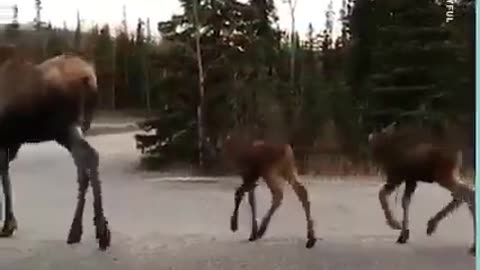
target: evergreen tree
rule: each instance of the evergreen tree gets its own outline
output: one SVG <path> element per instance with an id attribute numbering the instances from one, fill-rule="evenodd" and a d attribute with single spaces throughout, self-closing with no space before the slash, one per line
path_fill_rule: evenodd
<path id="1" fill-rule="evenodd" d="M 377 4 L 378 8 L 386 15 L 380 16 L 377 25 L 379 29 L 378 37 L 373 58 L 373 69 L 369 79 L 372 91 L 372 95 L 369 101 L 369 109 L 375 122 L 384 125 L 401 118 L 411 116 L 417 119 L 435 118 L 434 120 L 439 120 L 447 116 L 440 112 L 448 105 L 452 91 L 450 65 L 456 65 L 455 48 L 447 44 L 451 36 L 445 27 L 443 7 L 426 0 L 421 1 L 405 1 L 396 5 Z"/>
<path id="2" fill-rule="evenodd" d="M 7 41 L 15 43 L 20 34 L 19 28 L 18 17 L 18 7 L 19 6 L 15 5 L 13 7 L 13 15 L 12 22 L 6 26 L 5 35 Z"/>
<path id="3" fill-rule="evenodd" d="M 205 74 L 205 135 L 208 141 L 214 141 L 221 131 L 237 125 L 254 126 L 260 122 L 266 122 L 260 113 L 260 109 L 269 112 L 269 108 L 260 103 L 268 96 L 276 97 L 273 77 L 278 63 L 267 59 L 273 55 L 271 48 L 276 46 L 266 43 L 278 38 L 271 26 L 273 7 L 271 1 L 253 1 L 247 4 L 232 0 L 227 1 L 199 1 L 198 11 L 201 34 L 201 50 Z M 163 141 L 196 122 L 196 107 L 198 103 L 198 82 L 190 78 L 198 78 L 198 69 L 195 48 L 193 1 L 182 1 L 183 14 L 173 16 L 171 20 L 159 23 L 159 30 L 164 41 L 172 44 L 170 53 L 158 56 L 153 63 L 156 67 L 167 71 L 160 87 L 164 93 L 162 98 L 169 110 L 178 111 L 180 115 L 175 115 L 169 119 L 168 113 L 163 114 L 165 119 L 157 123 L 157 128 L 167 137 L 158 137 Z M 196 149 L 196 133 L 190 129 L 183 137 L 191 142 L 189 149 Z M 167 151 L 164 145 L 161 152 Z"/>
<path id="4" fill-rule="evenodd" d="M 115 109 L 115 96 L 116 92 L 114 88 L 114 46 L 110 31 L 110 27 L 106 23 L 100 30 L 97 38 L 95 47 L 94 52 L 94 56 L 99 88 L 99 102 L 104 108 Z"/>
<path id="5" fill-rule="evenodd" d="M 79 10 L 77 10 L 77 22 L 75 31 L 74 38 L 73 46 L 76 51 L 79 51 L 81 47 L 81 39 L 82 35 L 80 15 Z"/>
<path id="6" fill-rule="evenodd" d="M 130 63 L 130 59 L 132 54 L 133 49 L 133 45 L 127 33 L 122 30 L 121 29 L 115 38 L 115 46 L 114 44 L 115 52 L 114 60 L 115 66 L 114 68 L 115 72 L 115 94 L 113 102 L 112 100 L 112 105 L 115 104 L 115 108 L 122 108 L 126 107 L 129 102 L 130 98 L 130 72 L 131 68 L 129 67 Z"/>
<path id="7" fill-rule="evenodd" d="M 35 10 L 36 14 L 34 19 L 35 27 L 38 31 L 39 30 L 42 28 L 43 24 L 42 19 L 41 21 L 41 16 L 42 4 L 41 0 L 35 0 Z"/>
<path id="8" fill-rule="evenodd" d="M 66 51 L 67 45 L 67 40 L 63 37 L 61 32 L 57 29 L 47 29 L 47 31 L 48 35 L 45 52 L 46 50 L 46 57 L 51 57 L 59 55 Z"/>
<path id="9" fill-rule="evenodd" d="M 356 100 L 356 106 L 360 111 L 362 124 L 365 133 L 387 125 L 393 121 L 410 122 L 431 127 L 444 126 L 449 122 L 456 122 L 463 116 L 473 115 L 472 105 L 468 106 L 468 100 L 473 100 L 472 73 L 464 71 L 471 70 L 463 59 L 468 55 L 467 34 L 460 39 L 460 34 L 467 24 L 462 19 L 452 24 L 445 23 L 445 8 L 442 3 L 427 0 L 417 1 L 384 1 L 356 0 L 349 22 L 352 40 L 350 53 L 351 68 L 349 72 L 349 84 Z M 461 12 L 461 0 L 456 4 Z"/>

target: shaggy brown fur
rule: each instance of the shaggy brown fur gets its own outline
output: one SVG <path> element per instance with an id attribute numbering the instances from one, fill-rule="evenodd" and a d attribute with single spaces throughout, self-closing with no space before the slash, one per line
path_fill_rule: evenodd
<path id="1" fill-rule="evenodd" d="M 4 62 L 7 59 L 13 57 L 16 51 L 16 47 L 14 45 L 8 44 L 1 44 L 0 47 L 0 64 Z"/>
<path id="2" fill-rule="evenodd" d="M 249 192 L 249 201 L 251 209 L 252 219 L 252 228 L 249 240 L 252 241 L 262 238 L 274 213 L 280 206 L 282 202 L 285 182 L 290 184 L 301 202 L 304 209 L 307 223 L 307 240 L 306 247 L 310 248 L 314 246 L 316 241 L 314 229 L 314 222 L 311 216 L 310 205 L 307 190 L 300 181 L 298 175 L 293 151 L 290 145 L 286 144 L 278 144 L 261 140 L 252 141 L 246 140 L 238 136 L 233 136 L 229 135 L 225 140 L 222 147 L 224 155 L 242 177 L 243 183 L 235 192 L 235 205 L 233 214 L 231 218 L 231 230 L 235 232 L 238 228 L 238 209 L 245 193 Z M 255 194 L 254 191 L 260 177 L 262 177 L 270 190 L 272 195 L 272 203 L 270 208 L 262 220 L 259 230 L 257 227 Z"/>
<path id="3" fill-rule="evenodd" d="M 68 110 L 79 117 L 74 120 L 80 124 L 84 132 L 89 129 L 97 99 L 97 84 L 95 72 L 93 65 L 76 56 L 66 55 L 62 55 L 49 59 L 38 65 L 26 61 L 18 57 L 14 57 L 7 60 L 0 67 L 0 95 L 2 99 L 0 102 L 0 113 L 3 111 L 23 111 L 40 106 L 51 100 L 63 99 L 64 103 L 64 107 L 68 105 Z"/>
<path id="4" fill-rule="evenodd" d="M 97 103 L 98 91 L 94 65 L 77 56 L 65 54 L 46 60 L 37 67 L 42 71 L 43 79 L 47 84 L 49 89 L 58 89 L 60 95 L 68 96 L 75 104 L 79 113 L 79 122 L 84 132 L 90 128 L 90 124 L 93 117 L 93 113 Z"/>
<path id="5" fill-rule="evenodd" d="M 19 57 L 10 57 L 0 65 L 0 172 L 5 198 L 5 219 L 3 228 L 0 233 L 0 237 L 10 237 L 17 228 L 17 222 L 14 214 L 12 202 L 12 191 L 9 174 L 9 165 L 15 158 L 22 144 L 27 143 L 35 143 L 54 140 L 70 152 L 77 168 L 79 191 L 77 206 L 67 243 L 80 243 L 82 232 L 82 222 L 86 191 L 90 183 L 92 187 L 94 200 L 94 222 L 96 229 L 96 236 L 99 241 L 100 248 L 104 250 L 110 245 L 110 232 L 103 211 L 100 181 L 98 177 L 98 153 L 84 138 L 80 128 L 84 131 L 88 130 L 94 108 L 97 90 L 95 70 L 91 64 L 78 57 L 70 55 L 61 55 L 48 60 L 38 65 L 29 62 Z"/>
<path id="6" fill-rule="evenodd" d="M 387 182 L 379 192 L 379 198 L 388 226 L 401 232 L 397 242 L 402 244 L 407 242 L 409 237 L 409 209 L 411 198 L 419 181 L 438 184 L 451 192 L 453 200 L 429 220 L 426 234 L 431 235 L 436 229 L 439 222 L 458 207 L 463 202 L 467 203 L 473 217 L 474 225 L 474 240 L 475 238 L 475 194 L 473 189 L 455 177 L 459 164 L 458 160 L 459 156 L 454 147 L 443 142 L 419 137 L 412 138 L 415 133 L 410 132 L 406 129 L 396 129 L 394 123 L 378 133 L 369 135 L 369 139 L 374 159 L 380 166 L 386 174 Z M 405 182 L 405 190 L 402 200 L 403 220 L 401 224 L 394 218 L 388 205 L 387 198 L 398 186 Z M 474 253 L 475 243 L 470 251 Z"/>

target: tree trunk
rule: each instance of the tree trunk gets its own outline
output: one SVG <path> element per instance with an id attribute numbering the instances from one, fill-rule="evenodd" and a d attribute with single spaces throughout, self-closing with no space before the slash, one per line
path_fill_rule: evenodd
<path id="1" fill-rule="evenodd" d="M 198 140 L 198 157 L 199 167 L 202 168 L 204 167 L 203 149 L 204 137 L 203 114 L 204 92 L 204 73 L 202 59 L 200 43 L 199 19 L 198 16 L 198 0 L 193 0 L 193 10 L 195 29 L 195 34 L 196 52 L 198 69 L 199 91 L 199 99 L 197 107 L 197 118 Z"/>
<path id="2" fill-rule="evenodd" d="M 296 42 L 296 22 L 295 13 L 297 2 L 299 0 L 287 0 L 289 7 L 290 17 L 291 21 L 290 44 L 291 48 L 290 59 L 290 89 L 291 89 L 295 104 L 293 109 L 291 112 L 291 116 L 289 121 L 294 123 L 298 123 L 298 119 L 300 115 L 301 109 L 301 99 L 300 90 L 296 89 L 295 82 L 295 73 L 296 47 L 297 43 Z M 294 131 L 298 128 L 295 124 L 292 128 Z M 289 138 L 291 139 L 293 134 L 290 131 Z"/>
<path id="3" fill-rule="evenodd" d="M 116 42 L 114 41 L 112 45 L 112 62 L 111 88 L 111 106 L 113 111 L 115 111 L 116 107 L 116 86 L 115 88 L 116 82 Z"/>
<path id="4" fill-rule="evenodd" d="M 147 112 L 150 113 L 151 111 L 150 89 L 150 81 L 149 70 L 146 57 L 145 55 L 143 61 L 144 65 L 145 79 L 145 88 L 146 102 Z"/>
<path id="5" fill-rule="evenodd" d="M 289 7 L 291 19 L 291 30 L 290 39 L 291 45 L 290 66 L 290 82 L 292 89 L 292 91 L 295 85 L 295 64 L 296 48 L 295 31 L 296 33 L 295 24 L 295 12 L 297 1 L 298 0 L 288 0 Z"/>

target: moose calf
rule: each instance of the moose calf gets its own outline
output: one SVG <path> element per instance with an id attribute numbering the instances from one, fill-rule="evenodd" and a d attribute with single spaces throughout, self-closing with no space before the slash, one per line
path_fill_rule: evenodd
<path id="1" fill-rule="evenodd" d="M 433 140 L 415 141 L 407 133 L 395 128 L 395 122 L 379 132 L 370 134 L 368 139 L 370 144 L 374 159 L 380 166 L 386 175 L 386 182 L 379 192 L 379 200 L 388 225 L 393 229 L 401 231 L 397 243 L 403 244 L 407 242 L 409 237 L 409 209 L 411 198 L 417 187 L 417 181 L 436 183 L 451 192 L 452 200 L 442 209 L 430 219 L 427 225 L 427 235 L 433 235 L 440 221 L 457 208 L 465 201 L 468 205 L 474 221 L 474 243 L 470 250 L 473 254 L 475 250 L 475 190 L 454 177 L 459 165 L 457 151 L 453 148 L 444 143 Z M 405 182 L 405 189 L 402 200 L 403 216 L 402 224 L 393 217 L 386 198 L 398 187 Z"/>
<path id="2" fill-rule="evenodd" d="M 290 184 L 301 202 L 305 213 L 307 224 L 307 240 L 306 247 L 311 248 L 315 245 L 316 241 L 314 229 L 314 223 L 310 211 L 310 204 L 307 190 L 300 181 L 298 175 L 293 151 L 290 145 L 286 144 L 278 144 L 266 141 L 262 141 L 258 140 L 253 142 L 244 140 L 238 136 L 234 136 L 228 135 L 223 143 L 222 151 L 229 161 L 238 169 L 243 181 L 242 185 L 235 191 L 235 205 L 233 214 L 231 218 L 231 230 L 235 232 L 238 228 L 238 209 L 245 193 L 248 192 L 249 196 L 249 202 L 251 209 L 252 225 L 251 234 L 248 241 L 254 241 L 261 238 L 265 233 L 272 217 L 274 213 L 281 205 L 283 198 L 283 193 L 285 182 Z M 271 206 L 267 213 L 262 220 L 259 228 L 257 227 L 256 214 L 256 204 L 254 191 L 260 177 L 264 179 L 272 195 L 272 201 Z"/>

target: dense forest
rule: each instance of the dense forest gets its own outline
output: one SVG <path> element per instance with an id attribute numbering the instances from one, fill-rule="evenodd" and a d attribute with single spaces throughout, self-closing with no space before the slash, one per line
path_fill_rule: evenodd
<path id="1" fill-rule="evenodd" d="M 421 0 L 343 0 L 341 10 L 333 10 L 332 2 L 324 14 L 327 24 L 321 29 L 315 29 L 310 25 L 306 37 L 300 36 L 294 26 L 290 33 L 279 28 L 277 10 L 273 0 L 181 0 L 182 12 L 158 23 L 152 18 L 147 20 L 139 19 L 135 33 L 128 32 L 126 23 L 114 29 L 107 25 L 84 29 L 78 17 L 77 30 L 53 27 L 38 16 L 32 30 L 20 28 L 15 15 L 0 35 L 2 42 L 14 43 L 28 51 L 37 61 L 67 51 L 76 51 L 91 59 L 96 64 L 100 89 L 100 108 L 107 110 L 137 109 L 147 111 L 151 118 L 140 126 L 147 131 L 153 130 L 154 134 L 136 136 L 145 157 L 154 157 L 157 164 L 168 162 L 187 162 L 207 168 L 218 166 L 217 142 L 232 130 L 254 137 L 288 142 L 293 145 L 302 171 L 318 171 L 324 173 L 365 173 L 370 170 L 366 139 L 368 133 L 395 121 L 410 121 L 444 131 L 457 140 L 464 150 L 473 149 L 475 98 L 475 68 L 474 1 L 463 0 L 455 1 L 453 20 L 447 20 L 445 1 Z M 292 10 L 303 1 L 286 0 Z M 334 35 L 335 24 L 341 25 L 341 35 Z M 36 0 L 37 8 L 41 11 L 41 0 Z M 339 14 L 340 20 L 333 18 L 332 12 Z M 153 38 L 159 32 L 161 39 Z M 292 15 L 292 27 L 296 19 Z"/>

